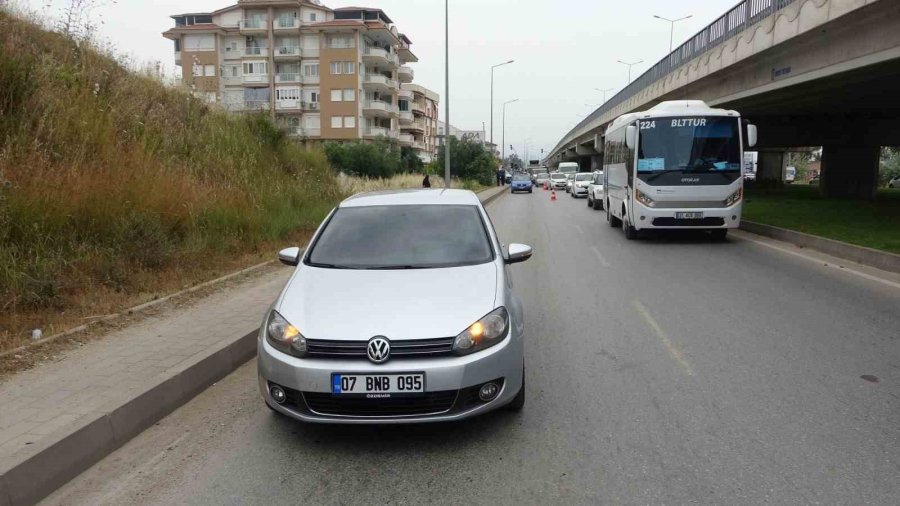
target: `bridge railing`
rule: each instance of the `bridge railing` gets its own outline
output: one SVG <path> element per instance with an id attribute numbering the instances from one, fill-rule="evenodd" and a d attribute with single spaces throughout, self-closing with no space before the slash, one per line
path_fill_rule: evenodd
<path id="1" fill-rule="evenodd" d="M 572 131 L 578 130 L 628 99 L 639 91 L 679 68 L 695 57 L 713 48 L 745 30 L 762 19 L 784 8 L 796 0 L 743 0 L 738 4 L 676 49 L 649 69 L 579 123 Z"/>

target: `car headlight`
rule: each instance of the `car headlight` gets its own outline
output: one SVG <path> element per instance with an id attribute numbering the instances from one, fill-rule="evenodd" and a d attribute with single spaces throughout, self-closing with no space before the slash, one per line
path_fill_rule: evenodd
<path id="1" fill-rule="evenodd" d="M 297 328 L 292 325 L 282 316 L 278 312 L 273 310 L 270 314 L 266 328 L 266 336 L 267 340 L 270 344 L 281 352 L 301 358 L 306 356 L 308 350 L 306 338 L 300 332 Z"/>
<path id="2" fill-rule="evenodd" d="M 480 351 L 500 343 L 506 335 L 509 327 L 509 315 L 505 307 L 500 307 L 474 323 L 456 337 L 453 344 L 453 352 L 459 355 L 466 355 Z"/>
<path id="3" fill-rule="evenodd" d="M 739 202 L 742 198 L 742 189 L 740 188 L 727 198 L 724 202 L 725 207 L 729 207 Z"/>
<path id="4" fill-rule="evenodd" d="M 639 189 L 635 189 L 635 199 L 637 200 L 642 204 L 649 207 L 655 207 L 655 201 L 645 194 L 640 191 Z"/>

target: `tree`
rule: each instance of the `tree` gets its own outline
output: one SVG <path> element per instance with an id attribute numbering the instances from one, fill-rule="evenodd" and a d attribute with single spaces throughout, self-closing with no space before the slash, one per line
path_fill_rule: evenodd
<path id="1" fill-rule="evenodd" d="M 473 180 L 486 185 L 492 184 L 497 168 L 496 162 L 481 143 L 468 139 L 460 140 L 450 135 L 449 140 L 451 159 L 450 171 L 452 176 L 465 180 Z M 445 168 L 445 150 L 447 145 L 446 143 L 439 148 L 437 159 L 438 174 L 444 174 Z"/>
<path id="2" fill-rule="evenodd" d="M 424 169 L 424 165 L 421 159 L 415 151 L 415 150 L 410 147 L 401 147 L 401 170 L 406 173 L 422 173 Z"/>
<path id="3" fill-rule="evenodd" d="M 511 170 L 516 169 L 523 170 L 527 167 L 524 161 L 520 158 L 518 154 L 513 153 L 507 157 L 505 161 L 505 166 Z"/>
<path id="4" fill-rule="evenodd" d="M 887 185 L 892 178 L 900 177 L 900 147 L 883 147 L 882 149 L 879 170 L 879 185 Z"/>
<path id="5" fill-rule="evenodd" d="M 325 144 L 324 148 L 329 161 L 334 168 L 351 175 L 375 178 L 388 178 L 400 172 L 401 166 L 401 155 L 395 144 L 384 138 L 380 138 L 370 143 L 362 142 L 352 142 L 348 143 L 330 142 Z"/>

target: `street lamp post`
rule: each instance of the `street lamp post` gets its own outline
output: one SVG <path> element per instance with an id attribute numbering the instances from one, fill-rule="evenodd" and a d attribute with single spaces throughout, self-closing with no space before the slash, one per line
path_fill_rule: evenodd
<path id="1" fill-rule="evenodd" d="M 513 63 L 515 60 L 509 60 L 509 61 L 495 65 L 491 66 L 491 79 L 490 102 L 491 111 L 490 116 L 490 141 L 493 145 L 493 109 L 494 87 L 494 70 L 498 67 Z"/>
<path id="2" fill-rule="evenodd" d="M 445 186 L 446 190 L 451 188 L 451 172 L 450 167 L 451 159 L 450 150 L 451 146 L 450 139 L 450 101 L 449 97 L 450 93 L 449 78 L 449 0 L 445 0 L 445 98 Z"/>
<path id="3" fill-rule="evenodd" d="M 631 79 L 631 68 L 635 65 L 639 64 L 644 62 L 642 60 L 634 62 L 625 62 L 621 60 L 618 60 L 618 63 L 625 65 L 628 67 L 628 82 L 630 85 Z"/>
<path id="4" fill-rule="evenodd" d="M 676 22 L 682 21 L 692 17 L 692 14 L 681 18 L 675 19 L 670 19 L 657 15 L 653 15 L 654 18 L 669 22 L 671 26 L 670 29 L 670 41 L 669 54 L 671 54 L 673 49 L 673 44 L 674 26 Z"/>
<path id="5" fill-rule="evenodd" d="M 505 113 L 507 105 L 518 101 L 520 99 L 514 99 L 503 103 L 502 109 L 502 141 L 503 145 L 502 148 L 501 163 L 505 163 Z"/>
<path id="6" fill-rule="evenodd" d="M 603 102 L 601 103 L 606 103 L 606 93 L 613 90 L 613 88 L 604 89 L 602 90 L 598 88 L 595 88 L 595 91 L 601 92 L 603 95 Z"/>

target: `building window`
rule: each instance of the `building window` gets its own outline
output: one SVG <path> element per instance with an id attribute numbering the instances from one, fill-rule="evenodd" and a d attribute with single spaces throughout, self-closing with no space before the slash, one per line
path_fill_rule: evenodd
<path id="1" fill-rule="evenodd" d="M 338 116 L 334 116 L 332 117 L 331 118 L 331 127 L 337 129 L 342 128 L 342 117 Z"/>
<path id="2" fill-rule="evenodd" d="M 313 63 L 311 64 L 304 64 L 304 75 L 311 77 L 319 77 L 319 63 Z"/>
<path id="3" fill-rule="evenodd" d="M 282 100 L 300 100 L 300 95 L 301 93 L 300 88 L 280 88 L 276 90 L 276 99 L 281 101 Z"/>
<path id="4" fill-rule="evenodd" d="M 203 76 L 203 66 L 202 66 L 198 64 L 194 64 L 192 67 L 192 75 L 195 77 L 199 77 Z"/>
<path id="5" fill-rule="evenodd" d="M 216 76 L 215 65 L 204 65 L 204 76 L 207 77 L 214 77 Z"/>
<path id="6" fill-rule="evenodd" d="M 332 75 L 341 74 L 343 73 L 343 62 L 332 62 L 330 68 L 330 70 Z"/>
<path id="7" fill-rule="evenodd" d="M 353 62 L 344 62 L 344 74 L 354 74 L 355 72 L 355 63 Z"/>
<path id="8" fill-rule="evenodd" d="M 343 92 L 343 100 L 346 101 L 351 101 L 349 102 L 355 101 L 355 90 L 353 89 L 344 89 Z"/>
<path id="9" fill-rule="evenodd" d="M 249 75 L 262 75 L 267 74 L 267 62 L 245 62 L 243 65 L 244 74 Z"/>
<path id="10" fill-rule="evenodd" d="M 331 101 L 334 102 L 338 102 L 342 101 L 342 90 L 338 89 L 335 89 L 331 90 Z"/>
<path id="11" fill-rule="evenodd" d="M 175 52 L 180 52 L 181 50 L 181 41 L 180 39 L 176 39 L 174 40 Z"/>
<path id="12" fill-rule="evenodd" d="M 337 36 L 336 35 L 327 37 L 327 44 L 329 48 L 342 49 L 353 48 L 353 37 L 348 35 Z"/>
<path id="13" fill-rule="evenodd" d="M 309 15 L 309 21 L 312 22 L 316 22 L 317 20 L 317 13 L 313 12 L 312 11 Z"/>
<path id="14" fill-rule="evenodd" d="M 344 128 L 355 128 L 355 119 L 357 119 L 353 116 L 348 116 L 343 118 Z"/>
<path id="15" fill-rule="evenodd" d="M 319 96 L 319 92 L 314 91 L 309 93 L 310 98 L 310 102 L 314 103 L 318 103 L 320 98 Z"/>

